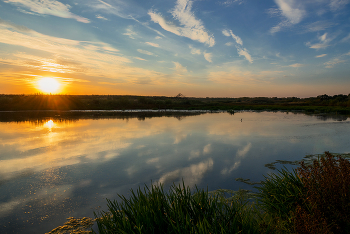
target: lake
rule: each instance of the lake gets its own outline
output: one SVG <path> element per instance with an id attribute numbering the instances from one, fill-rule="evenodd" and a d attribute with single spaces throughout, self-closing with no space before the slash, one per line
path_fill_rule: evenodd
<path id="1" fill-rule="evenodd" d="M 68 217 L 93 217 L 93 211 L 106 210 L 106 199 L 118 199 L 117 194 L 128 196 L 131 190 L 147 184 L 162 182 L 167 189 L 173 182 L 178 183 L 183 180 L 188 186 L 214 190 L 222 188 L 235 190 L 242 189 L 254 189 L 249 185 L 235 180 L 240 177 L 254 181 L 263 180 L 263 176 L 276 171 L 264 165 L 279 160 L 301 160 L 305 155 L 318 154 L 328 151 L 336 153 L 350 153 L 350 120 L 345 116 L 307 115 L 300 113 L 262 112 L 238 112 L 233 115 L 226 113 L 193 113 L 162 116 L 140 115 L 101 117 L 96 116 L 68 118 L 57 116 L 25 119 L 28 113 L 23 113 L 21 118 L 10 118 L 16 113 L 8 113 L 0 119 L 0 233 L 45 233 L 64 223 Z M 277 168 L 282 168 L 281 164 L 275 164 Z"/>

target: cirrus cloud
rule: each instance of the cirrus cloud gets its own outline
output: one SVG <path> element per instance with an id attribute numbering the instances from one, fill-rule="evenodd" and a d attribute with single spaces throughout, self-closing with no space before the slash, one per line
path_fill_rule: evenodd
<path id="1" fill-rule="evenodd" d="M 188 0 L 177 0 L 176 6 L 171 12 L 174 18 L 179 21 L 182 27 L 177 26 L 165 20 L 163 16 L 151 9 L 148 13 L 154 23 L 157 23 L 165 30 L 175 34 L 176 35 L 189 38 L 196 41 L 207 44 L 211 47 L 215 45 L 215 40 L 213 36 L 208 33 L 203 24 L 201 20 L 196 19 L 192 11 L 192 1 Z"/>
<path id="2" fill-rule="evenodd" d="M 155 47 L 158 47 L 156 48 L 160 47 L 159 44 L 154 43 L 150 42 L 145 42 L 145 44 Z"/>
<path id="3" fill-rule="evenodd" d="M 304 64 L 296 63 L 288 66 L 290 67 L 299 68 L 300 67 L 304 67 L 305 65 Z"/>
<path id="4" fill-rule="evenodd" d="M 232 36 L 232 37 L 236 42 L 236 43 L 241 45 L 242 46 L 243 46 L 243 42 L 240 37 L 239 37 L 234 34 L 233 34 L 232 30 L 228 31 L 229 30 L 224 30 L 222 31 L 223 35 L 228 36 L 226 37 Z"/>
<path id="5" fill-rule="evenodd" d="M 228 37 L 232 37 L 235 41 L 236 43 L 236 47 L 237 51 L 240 56 L 244 56 L 246 60 L 250 62 L 251 63 L 253 63 L 253 60 L 247 49 L 243 47 L 243 43 L 242 39 L 238 36 L 234 34 L 233 34 L 232 30 L 227 31 L 226 29 L 222 31 L 222 34 Z M 233 44 L 229 42 L 224 45 L 230 46 Z"/>
<path id="6" fill-rule="evenodd" d="M 270 31 L 272 34 L 277 32 L 281 30 L 283 28 L 292 26 L 292 25 L 300 23 L 305 16 L 307 12 L 303 9 L 303 5 L 294 0 L 275 0 L 276 5 L 278 6 L 278 10 L 270 10 L 270 12 L 272 12 L 276 15 L 281 15 L 283 18 L 282 22 L 281 22 L 277 25 L 271 28 Z"/>
<path id="7" fill-rule="evenodd" d="M 204 52 L 203 54 L 205 59 L 209 62 L 212 63 L 212 53 L 208 53 Z"/>
<path id="8" fill-rule="evenodd" d="M 71 18 L 83 23 L 90 23 L 89 19 L 76 15 L 70 12 L 71 5 L 65 4 L 55 0 L 7 0 L 4 2 L 9 3 L 11 3 L 18 6 L 35 13 L 45 15 L 51 15 L 63 18 Z"/>
<path id="9" fill-rule="evenodd" d="M 154 53 L 144 50 L 140 49 L 137 49 L 138 52 L 143 54 L 150 55 L 154 55 Z"/>

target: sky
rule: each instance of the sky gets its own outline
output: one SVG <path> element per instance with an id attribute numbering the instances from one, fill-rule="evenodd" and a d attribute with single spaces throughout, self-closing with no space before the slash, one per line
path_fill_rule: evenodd
<path id="1" fill-rule="evenodd" d="M 324 94 L 350 94 L 350 0 L 88 0 L 0 0 L 0 94 L 24 94 L 45 93 L 39 84 L 43 79 L 49 78 L 59 84 L 55 93 L 69 94 L 175 96 L 179 93 L 191 97 L 309 97 Z"/>

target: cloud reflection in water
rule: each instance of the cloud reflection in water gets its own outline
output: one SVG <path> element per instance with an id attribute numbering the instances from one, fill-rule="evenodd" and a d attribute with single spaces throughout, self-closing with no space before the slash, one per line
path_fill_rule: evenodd
<path id="1" fill-rule="evenodd" d="M 233 180 L 238 177 L 249 178 L 257 182 L 270 170 L 263 166 L 276 160 L 294 160 L 309 154 L 325 151 L 349 152 L 349 132 L 345 131 L 350 121 L 344 121 L 340 124 L 331 120 L 320 120 L 312 116 L 265 112 L 261 113 L 244 112 L 233 115 L 223 114 L 207 114 L 184 118 L 180 121 L 167 117 L 147 119 L 140 121 L 134 117 L 127 120 L 117 119 L 80 119 L 72 122 L 53 119 L 36 122 L 0 122 L 0 166 L 0 222 L 9 224 L 14 233 L 23 233 L 31 226 L 22 221 L 40 222 L 41 230 L 47 231 L 62 224 L 68 216 L 92 216 L 92 209 L 105 204 L 105 198 L 117 199 L 117 193 L 128 196 L 131 188 L 135 189 L 146 184 L 161 182 L 167 185 L 183 181 L 190 186 L 197 186 L 211 190 L 221 188 L 236 189 L 245 186 Z"/>

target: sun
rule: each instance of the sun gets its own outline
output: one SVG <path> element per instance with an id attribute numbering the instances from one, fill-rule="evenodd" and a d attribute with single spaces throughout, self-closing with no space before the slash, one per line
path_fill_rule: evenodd
<path id="1" fill-rule="evenodd" d="M 61 85 L 55 78 L 50 78 L 46 77 L 48 78 L 41 78 L 41 79 L 37 81 L 38 89 L 45 93 L 56 93 L 59 89 Z"/>

